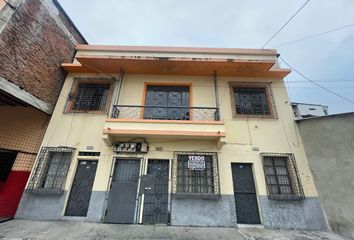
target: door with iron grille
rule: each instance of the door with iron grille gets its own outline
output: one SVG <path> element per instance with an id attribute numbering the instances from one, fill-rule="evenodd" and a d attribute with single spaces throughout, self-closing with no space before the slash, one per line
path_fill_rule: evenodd
<path id="1" fill-rule="evenodd" d="M 143 224 L 167 224 L 169 219 L 168 214 L 168 192 L 169 170 L 169 160 L 153 160 L 149 159 L 147 169 L 147 182 L 141 185 L 143 189 L 144 194 L 143 217 Z"/>
<path id="2" fill-rule="evenodd" d="M 68 201 L 65 214 L 67 216 L 86 216 L 88 210 L 91 194 L 96 172 L 97 166 L 97 161 L 90 160 L 88 161 L 80 160 L 78 165 Z"/>
<path id="3" fill-rule="evenodd" d="M 240 163 L 234 164 L 233 162 L 232 167 L 232 171 L 234 192 L 235 202 L 236 209 L 237 223 L 246 224 L 260 224 L 260 219 L 254 179 L 253 177 L 252 164 L 246 163 Z"/>
<path id="4" fill-rule="evenodd" d="M 134 223 L 135 219 L 136 201 L 138 184 L 140 168 L 140 159 L 117 159 L 115 163 L 107 206 L 105 218 L 104 222 L 111 223 Z"/>

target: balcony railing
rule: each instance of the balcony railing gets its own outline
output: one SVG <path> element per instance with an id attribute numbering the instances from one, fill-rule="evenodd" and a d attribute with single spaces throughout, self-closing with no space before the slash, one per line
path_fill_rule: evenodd
<path id="1" fill-rule="evenodd" d="M 166 120 L 182 120 L 205 121 L 220 121 L 219 109 L 211 107 L 197 107 L 175 106 L 149 106 L 127 105 L 114 105 L 111 116 L 112 118 L 121 119 L 143 119 Z"/>

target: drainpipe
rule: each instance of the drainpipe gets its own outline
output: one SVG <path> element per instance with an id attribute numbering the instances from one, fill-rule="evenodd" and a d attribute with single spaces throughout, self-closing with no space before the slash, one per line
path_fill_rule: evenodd
<path id="1" fill-rule="evenodd" d="M 119 102 L 120 95 L 123 82 L 125 72 L 124 71 L 122 67 L 120 71 L 119 84 L 120 84 L 119 87 L 117 95 L 117 98 L 115 104 L 118 104 Z"/>
<path id="2" fill-rule="evenodd" d="M 220 120 L 220 108 L 219 99 L 218 88 L 217 83 L 218 85 L 217 78 L 217 72 L 215 71 L 213 76 L 214 82 L 215 99 L 216 107 L 217 109 L 215 113 L 215 120 Z"/>
<path id="3" fill-rule="evenodd" d="M 114 93 L 115 93 L 112 100 L 111 108 L 109 114 L 110 117 L 114 117 L 117 113 L 117 109 L 113 107 L 118 104 L 121 91 L 123 81 L 125 72 L 124 71 L 121 67 L 119 78 L 118 81 L 119 86 L 117 91 L 117 84 L 114 91 Z"/>

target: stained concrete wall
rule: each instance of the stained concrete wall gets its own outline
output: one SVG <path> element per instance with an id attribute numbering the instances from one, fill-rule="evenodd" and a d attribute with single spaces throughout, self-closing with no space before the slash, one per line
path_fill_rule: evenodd
<path id="1" fill-rule="evenodd" d="M 330 227 L 335 231 L 354 238 L 354 180 L 353 176 L 354 170 L 354 113 L 348 113 L 346 114 L 341 114 L 302 120 L 298 122 L 301 135 L 305 146 L 306 152 L 321 201 L 327 216 Z"/>

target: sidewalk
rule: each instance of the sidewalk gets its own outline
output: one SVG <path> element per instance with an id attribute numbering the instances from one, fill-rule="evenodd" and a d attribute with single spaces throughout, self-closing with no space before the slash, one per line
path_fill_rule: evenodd
<path id="1" fill-rule="evenodd" d="M 239 229 L 229 228 L 215 228 L 207 227 L 203 228 L 191 227 L 156 226 L 150 225 L 125 225 L 109 224 L 93 223 L 73 221 L 41 221 L 19 220 L 12 220 L 0 224 L 0 240 L 7 240 L 54 239 L 65 239 L 69 240 L 86 239 L 111 239 L 126 240 L 130 239 L 139 240 L 165 240 L 169 239 L 188 240 L 214 240 L 218 239 L 233 240 L 243 240 L 247 239 L 262 240 L 274 239 L 289 240 L 297 239 L 312 240 L 341 240 L 348 239 L 332 233 L 322 232 L 300 231 L 284 231 L 268 230 L 256 228 L 243 228 Z"/>

